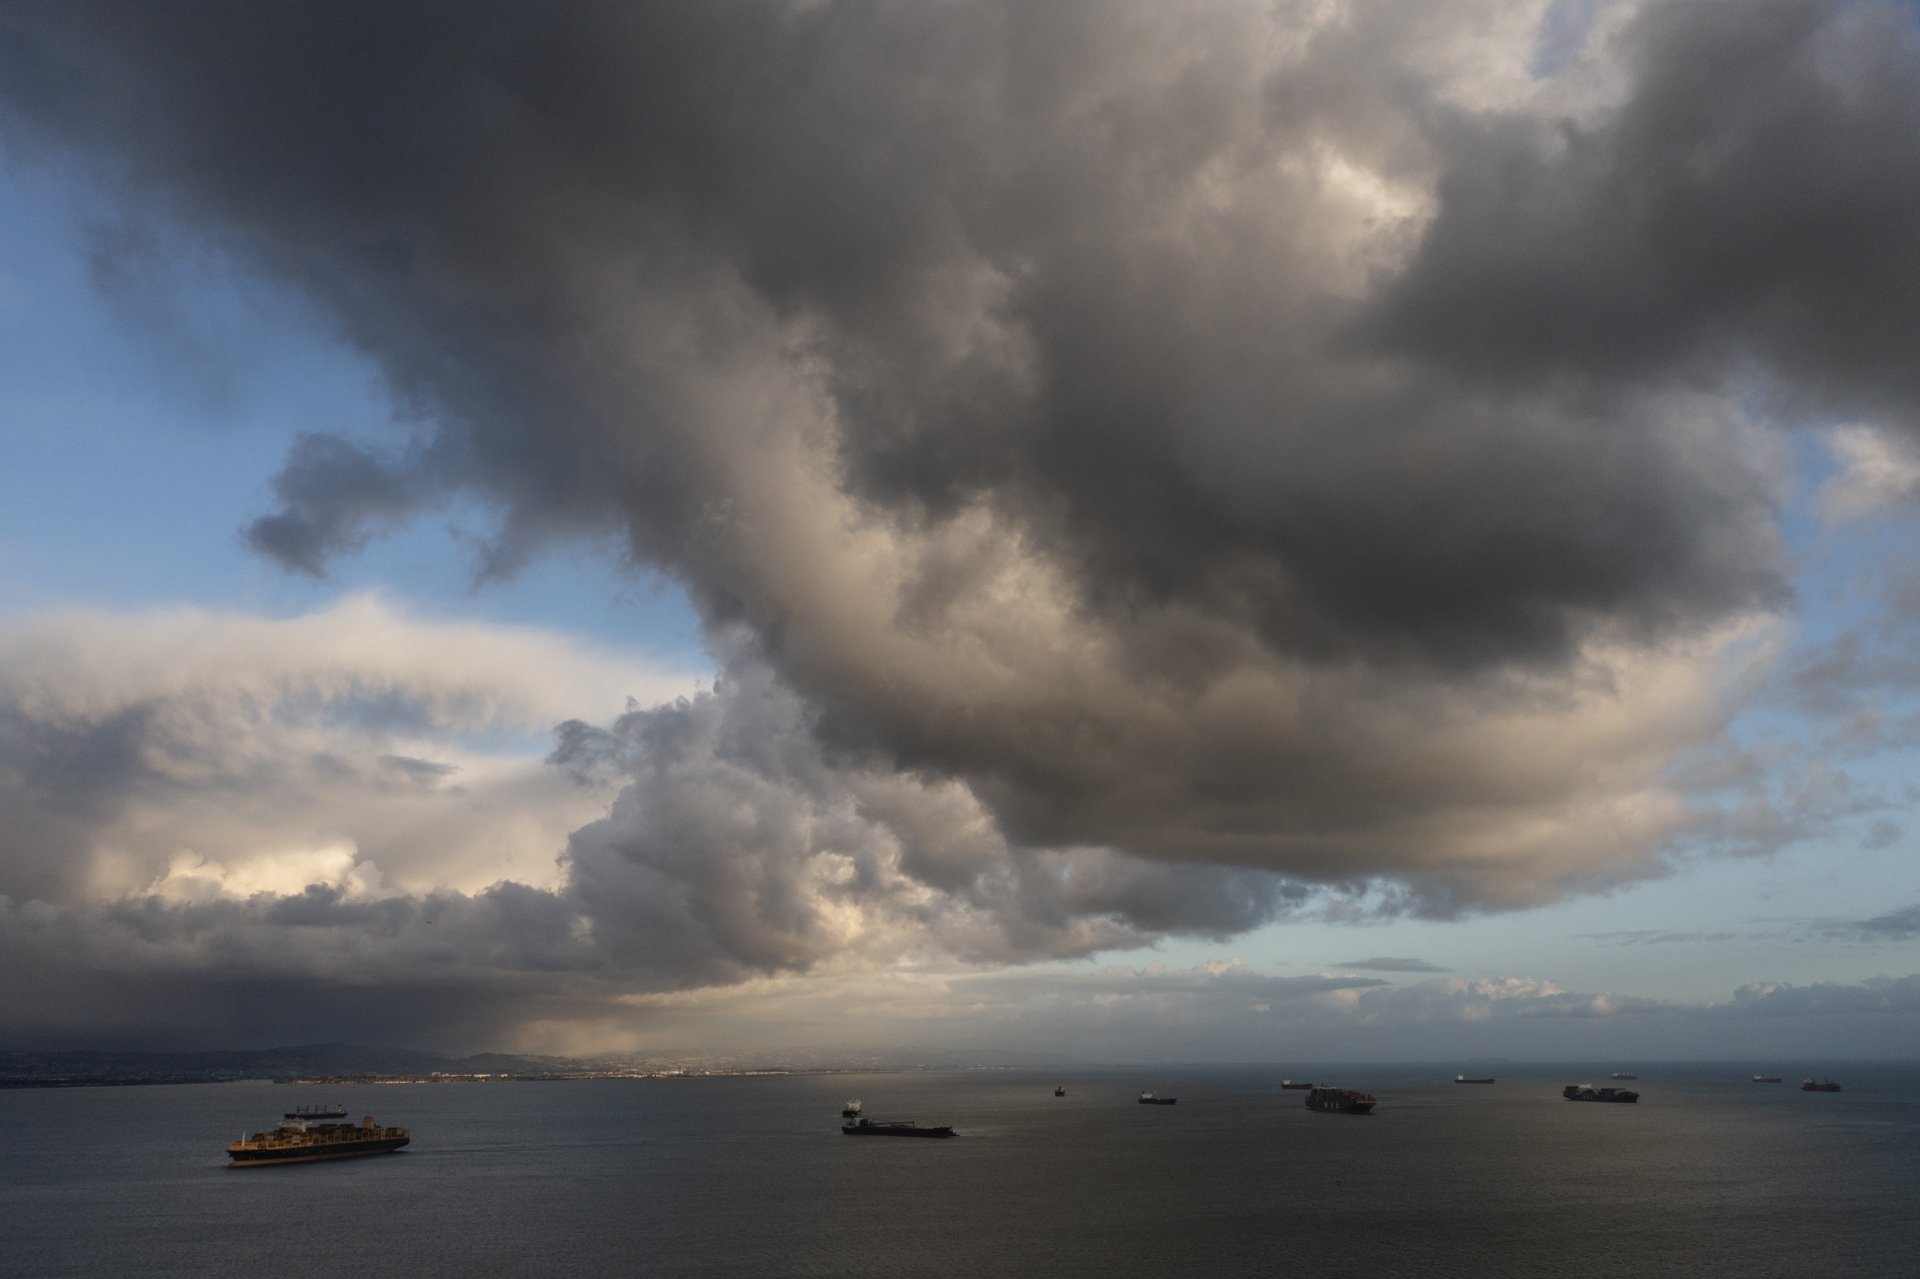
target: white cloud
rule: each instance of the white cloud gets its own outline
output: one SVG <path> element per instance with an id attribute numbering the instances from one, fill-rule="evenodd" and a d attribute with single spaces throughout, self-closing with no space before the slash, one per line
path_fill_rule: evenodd
<path id="1" fill-rule="evenodd" d="M 503 879 L 554 884 L 568 832 L 604 810 L 609 797 L 542 764 L 553 727 L 565 718 L 611 714 L 632 697 L 650 704 L 695 689 L 697 679 L 618 659 L 552 633 L 415 618 L 375 597 L 360 595 L 307 615 L 283 619 L 179 609 L 123 615 L 73 610 L 0 625 L 0 805 L 9 815 L 10 847 L 0 870 L 0 893 L 70 900 L 155 892 L 171 900 L 299 890 L 306 882 L 350 887 L 357 892 L 471 891 Z"/>
<path id="2" fill-rule="evenodd" d="M 1832 522 L 1851 521 L 1912 504 L 1920 494 L 1920 443 L 1910 435 L 1883 430 L 1870 425 L 1856 424 L 1836 428 L 1827 434 L 1827 445 L 1839 470 L 1822 485 L 1817 501 L 1823 514 Z"/>

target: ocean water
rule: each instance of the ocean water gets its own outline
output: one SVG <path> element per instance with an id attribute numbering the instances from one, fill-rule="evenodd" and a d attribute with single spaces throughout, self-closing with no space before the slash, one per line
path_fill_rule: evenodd
<path id="1" fill-rule="evenodd" d="M 0 1272 L 8 1276 L 1003 1276 L 1735 1276 L 1920 1275 L 1920 1065 L 1835 1068 L 1842 1094 L 1801 1094 L 1801 1066 L 1611 1063 L 1604 1067 L 1497 1066 L 1495 1086 L 1453 1085 L 1450 1067 L 1315 1066 L 926 1073 L 299 1088 L 268 1083 L 0 1092 Z M 223 1144 L 296 1105 L 334 1102 L 413 1130 L 408 1151 L 356 1161 L 237 1170 L 225 1167 Z M 953 1141 L 850 1140 L 838 1134 L 838 1107 L 857 1095 L 869 1115 L 955 1125 Z M 1366 1089 L 1381 1099 L 1370 1117 L 1313 1114 L 1278 1082 L 1283 1072 Z M 1567 1103 L 1558 1089 L 1628 1067 L 1640 1074 L 1636 1106 Z M 1174 1108 L 1137 1105 L 1142 1087 L 1180 1098 Z M 1762 1066 L 1788 1077 L 1778 1086 L 1747 1082 Z"/>

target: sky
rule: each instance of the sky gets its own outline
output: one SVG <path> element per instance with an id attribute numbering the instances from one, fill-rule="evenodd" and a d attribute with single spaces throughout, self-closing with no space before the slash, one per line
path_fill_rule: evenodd
<path id="1" fill-rule="evenodd" d="M 1920 880 L 1913 855 L 1920 628 L 1920 292 L 1920 27 L 1910 6 L 1813 0 L 1010 4 L 121 4 L 0 2 L 0 963 L 0 1048 L 235 1047 L 340 1040 L 474 1051 L 1069 1054 L 1102 1061 L 1920 1057 Z"/>

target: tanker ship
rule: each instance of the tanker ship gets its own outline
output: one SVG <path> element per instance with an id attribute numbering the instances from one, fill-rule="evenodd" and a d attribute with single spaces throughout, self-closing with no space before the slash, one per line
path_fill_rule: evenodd
<path id="1" fill-rule="evenodd" d="M 955 1136 L 952 1126 L 922 1127 L 910 1120 L 874 1120 L 862 1117 L 843 1124 L 841 1130 L 846 1135 L 946 1138 Z"/>

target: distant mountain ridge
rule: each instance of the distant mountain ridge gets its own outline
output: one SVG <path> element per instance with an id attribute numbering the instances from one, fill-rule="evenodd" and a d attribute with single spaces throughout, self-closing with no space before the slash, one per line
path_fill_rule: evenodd
<path id="1" fill-rule="evenodd" d="M 485 1052 L 461 1056 L 404 1048 L 333 1043 L 251 1049 L 184 1051 L 75 1050 L 48 1052 L 0 1051 L 0 1088 L 177 1083 L 296 1078 L 417 1078 L 431 1075 L 519 1077 L 650 1074 L 732 1074 L 762 1072 L 843 1072 L 1081 1067 L 1087 1063 L 1062 1054 L 963 1050 L 913 1054 L 856 1048 L 686 1054 L 662 1059 L 617 1054 L 582 1058 Z"/>
<path id="2" fill-rule="evenodd" d="M 318 1044 L 247 1050 L 148 1052 L 104 1051 L 0 1052 L 0 1087 L 133 1083 L 186 1082 L 328 1076 L 413 1076 L 433 1074 L 534 1074 L 575 1072 L 589 1067 L 569 1058 L 523 1056 L 490 1052 L 460 1057 L 400 1048 L 343 1044 Z"/>

